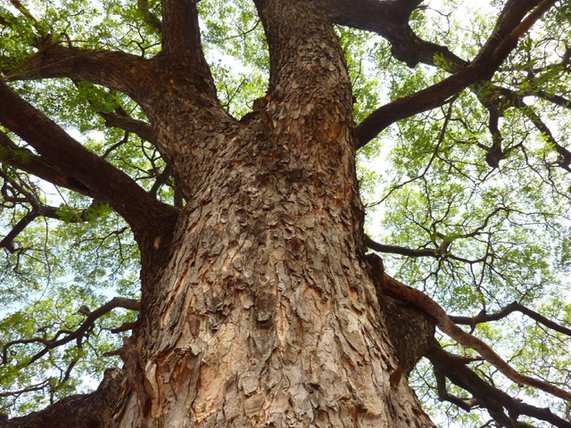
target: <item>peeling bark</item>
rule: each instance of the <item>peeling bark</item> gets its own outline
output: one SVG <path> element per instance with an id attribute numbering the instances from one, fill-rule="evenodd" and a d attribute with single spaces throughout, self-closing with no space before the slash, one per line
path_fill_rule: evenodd
<path id="1" fill-rule="evenodd" d="M 188 202 L 182 210 L 167 209 L 111 168 L 109 172 L 124 181 L 102 186 L 101 169 L 82 170 L 93 157 L 46 120 L 54 135 L 53 143 L 45 141 L 25 126 L 18 132 L 46 158 L 112 205 L 131 223 L 141 252 L 142 299 L 138 327 L 119 352 L 124 362 L 122 390 L 114 402 L 113 416 L 76 426 L 137 427 L 246 426 L 433 427 L 405 378 L 425 349 L 418 340 L 411 344 L 410 337 L 430 337 L 432 324 L 376 289 L 364 252 L 363 215 L 355 172 L 355 148 L 358 144 L 353 125 L 352 91 L 345 61 L 322 0 L 255 0 L 270 47 L 271 76 L 265 104 L 240 122 L 227 115 L 217 99 L 213 81 L 201 51 L 194 1 L 163 0 L 163 52 L 152 60 L 140 60 L 114 53 L 124 68 L 107 75 L 100 62 L 105 54 L 80 52 L 76 63 L 66 60 L 69 50 L 59 47 L 46 48 L 29 63 L 28 74 L 33 77 L 35 60 L 49 76 L 74 75 L 118 88 L 131 95 L 142 107 L 153 130 L 144 127 L 172 171 L 177 187 Z M 49 143 L 66 149 L 67 163 L 58 164 Z M 6 105 L 1 112 L 12 129 L 22 126 Z M 120 122 L 126 129 L 142 125 Z"/>
<path id="2" fill-rule="evenodd" d="M 287 109 L 279 102 L 271 102 L 263 114 L 227 140 L 222 140 L 211 155 L 206 141 L 203 157 L 195 162 L 210 164 L 198 190 L 181 213 L 171 258 L 156 288 L 153 300 L 147 299 L 142 329 L 124 348 L 129 389 L 135 392 L 126 397 L 123 412 L 117 415 L 120 426 L 255 426 L 272 423 L 276 426 L 430 426 L 405 380 L 393 387 L 388 378 L 399 366 L 392 346 L 379 319 L 377 297 L 363 261 L 359 226 L 362 220 L 352 160 L 352 141 L 348 126 L 340 126 L 329 111 L 319 111 L 320 122 L 311 117 L 318 112 Z M 298 121 L 306 121 L 314 128 L 300 127 Z"/>
<path id="3" fill-rule="evenodd" d="M 351 88 L 342 53 L 325 16 L 317 5 L 299 1 L 258 1 L 257 5 L 269 40 L 273 70 L 266 105 L 243 122 L 235 122 L 205 97 L 191 105 L 178 96 L 185 90 L 199 94 L 199 80 L 183 82 L 144 107 L 155 128 L 158 146 L 172 159 L 173 171 L 189 202 L 179 216 L 169 260 L 156 284 L 146 284 L 141 327 L 123 348 L 127 388 L 114 419 L 121 427 L 252 426 L 432 426 L 405 379 L 390 379 L 399 368 L 399 362 L 380 315 L 377 295 L 364 258 L 362 231 L 363 213 L 355 178 Z"/>

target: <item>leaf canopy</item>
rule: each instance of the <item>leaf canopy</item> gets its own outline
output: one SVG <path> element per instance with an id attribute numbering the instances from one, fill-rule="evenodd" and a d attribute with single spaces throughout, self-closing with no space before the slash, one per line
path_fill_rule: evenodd
<path id="1" fill-rule="evenodd" d="M 568 328 L 571 323 L 571 295 L 568 288 L 571 269 L 571 4 L 559 1 L 524 36 L 490 79 L 475 83 L 431 109 L 394 121 L 360 149 L 356 157 L 362 197 L 366 206 L 366 234 L 383 245 L 369 246 L 383 254 L 387 270 L 400 280 L 425 292 L 452 314 L 471 316 L 498 312 L 514 301 Z M 39 152 L 6 127 L 0 127 L 1 240 L 0 277 L 0 411 L 14 415 L 28 413 L 73 392 L 91 389 L 106 367 L 120 362 L 114 356 L 103 356 L 120 346 L 120 335 L 110 331 L 136 317 L 131 311 L 111 311 L 88 328 L 88 334 L 38 356 L 45 349 L 42 340 L 63 337 L 87 320 L 81 307 L 97 308 L 116 296 L 139 297 L 139 253 L 128 225 L 109 205 L 30 172 Z M 0 0 L 0 71 L 21 96 L 74 136 L 82 145 L 126 174 L 160 201 L 178 207 L 182 202 L 168 166 L 147 134 L 147 119 L 134 99 L 116 89 L 76 79 L 22 80 L 31 57 L 49 42 L 86 49 L 122 51 L 148 60 L 161 52 L 160 5 L 157 0 L 104 0 L 88 4 L 74 0 L 52 2 Z M 378 108 L 442 81 L 472 60 L 485 45 L 505 2 L 486 3 L 449 0 L 424 2 L 413 10 L 409 24 L 421 41 L 445 47 L 413 64 L 398 59 L 393 41 L 359 25 L 335 27 L 353 83 L 356 127 Z M 203 46 L 223 106 L 237 119 L 251 111 L 253 101 L 265 94 L 269 71 L 269 58 L 263 29 L 253 3 L 248 0 L 203 0 L 198 3 Z M 499 321 L 471 325 L 474 331 L 517 369 L 563 387 L 571 385 L 571 338 L 517 312 Z M 451 420 L 462 426 L 481 426 L 490 418 L 485 411 L 450 410 L 448 403 L 438 401 L 437 383 L 429 362 L 424 359 L 410 378 L 435 421 Z M 472 369 L 504 391 L 546 408 L 569 420 L 571 407 L 550 395 L 510 383 L 485 361 L 473 362 Z M 446 351 L 466 356 L 476 355 L 443 336 L 439 340 Z M 448 381 L 448 393 L 469 403 L 469 393 Z"/>

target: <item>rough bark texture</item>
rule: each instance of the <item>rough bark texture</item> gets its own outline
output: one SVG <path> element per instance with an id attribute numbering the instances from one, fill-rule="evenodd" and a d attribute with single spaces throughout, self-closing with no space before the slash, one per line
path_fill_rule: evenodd
<path id="1" fill-rule="evenodd" d="M 432 427 L 404 376 L 422 352 L 415 343 L 407 348 L 398 338 L 402 333 L 390 325 L 407 326 L 406 337 L 433 332 L 399 321 L 403 315 L 402 306 L 377 293 L 364 253 L 363 212 L 357 189 L 351 87 L 343 55 L 321 1 L 281 0 L 255 0 L 270 47 L 270 84 L 263 105 L 240 122 L 229 116 L 217 101 L 214 84 L 199 46 L 196 4 L 190 1 L 163 0 L 163 52 L 153 60 L 141 61 L 117 54 L 126 74 L 92 72 L 105 54 L 81 51 L 75 62 L 66 62 L 67 49 L 50 47 L 36 58 L 44 75 L 71 74 L 123 90 L 143 106 L 153 129 L 144 129 L 171 168 L 178 188 L 188 203 L 181 211 L 146 202 L 147 193 L 122 193 L 106 186 L 98 175 L 85 184 L 85 193 L 98 195 L 117 209 L 133 227 L 142 255 L 142 296 L 139 326 L 120 351 L 124 361 L 123 384 L 111 423 L 106 416 L 73 426 L 164 427 L 265 426 Z M 55 156 L 38 134 L 27 132 L 43 157 Z M 76 144 L 50 123 L 58 144 L 75 148 Z M 11 119 L 7 104 L 2 117 Z M 48 61 L 54 53 L 62 61 Z M 69 176 L 80 175 L 67 166 Z"/>
<path id="2" fill-rule="evenodd" d="M 362 236 L 362 211 L 355 178 L 351 88 L 342 54 L 325 16 L 316 5 L 298 1 L 260 1 L 256 3 L 264 22 L 270 46 L 272 75 L 265 107 L 241 123 L 235 122 L 204 95 L 209 79 L 181 80 L 183 69 L 169 69 L 170 89 L 151 94 L 145 108 L 154 125 L 157 143 L 172 165 L 188 203 L 180 214 L 170 257 L 157 283 L 145 285 L 142 327 L 123 348 L 128 386 L 116 422 L 123 427 L 210 426 L 431 426 L 405 379 L 390 382 L 390 375 L 400 370 L 394 348 L 380 319 L 377 296 L 364 259 Z M 196 94 L 190 104 L 188 92 Z"/>

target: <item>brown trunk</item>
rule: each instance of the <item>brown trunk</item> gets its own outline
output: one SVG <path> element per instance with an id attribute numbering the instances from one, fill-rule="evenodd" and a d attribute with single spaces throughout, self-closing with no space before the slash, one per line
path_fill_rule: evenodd
<path id="1" fill-rule="evenodd" d="M 145 286 L 143 327 L 123 348 L 129 390 L 116 417 L 121 427 L 256 426 L 430 426 L 405 378 L 389 377 L 401 370 L 380 318 L 378 299 L 363 256 L 361 207 L 354 170 L 354 141 L 351 131 L 351 90 L 343 57 L 329 26 L 317 10 L 311 10 L 302 2 L 275 2 L 263 7 L 272 54 L 273 75 L 264 107 L 241 123 L 230 122 L 217 108 L 205 105 L 202 110 L 185 111 L 181 88 L 172 87 L 172 93 L 162 93 L 146 108 L 155 121 L 159 142 L 170 154 L 180 184 L 188 200 L 177 225 L 170 259 L 157 283 Z M 286 49 L 279 44 L 297 43 L 296 37 L 275 39 L 285 27 L 305 43 L 298 49 Z M 187 122 L 194 113 L 219 118 L 200 128 Z M 288 9 L 288 16 L 271 23 L 281 12 Z M 192 91 L 195 82 L 185 82 Z"/>
<path id="2" fill-rule="evenodd" d="M 380 316 L 378 300 L 363 257 L 362 214 L 354 168 L 354 141 L 351 131 L 351 89 L 343 57 L 329 25 L 318 9 L 311 9 L 306 2 L 273 2 L 261 6 L 272 54 L 272 78 L 264 107 L 240 123 L 231 121 L 218 107 L 187 108 L 181 94 L 195 91 L 202 84 L 193 81 L 159 94 L 145 108 L 154 121 L 160 145 L 173 165 L 188 203 L 179 217 L 169 261 L 156 284 L 145 284 L 143 326 L 124 347 L 128 390 L 116 418 L 121 427 L 248 426 L 431 426 L 404 378 L 390 375 L 401 371 Z M 202 128 L 192 124 L 198 116 L 210 118 Z"/>
<path id="3" fill-rule="evenodd" d="M 148 304 L 143 330 L 126 347 L 128 381 L 133 390 L 120 415 L 121 426 L 247 426 L 273 424 L 277 426 L 429 426 L 429 420 L 418 416 L 419 406 L 404 379 L 393 386 L 388 378 L 399 368 L 383 326 L 379 322 L 379 307 L 373 285 L 367 273 L 358 236 L 361 214 L 353 168 L 350 131 L 348 125 L 339 125 L 333 113 L 321 109 L 319 122 L 312 117 L 316 111 L 296 113 L 282 107 L 286 101 L 271 101 L 258 122 L 244 125 L 202 161 L 211 167 L 181 216 L 170 261 L 156 286 L 156 300 Z"/>

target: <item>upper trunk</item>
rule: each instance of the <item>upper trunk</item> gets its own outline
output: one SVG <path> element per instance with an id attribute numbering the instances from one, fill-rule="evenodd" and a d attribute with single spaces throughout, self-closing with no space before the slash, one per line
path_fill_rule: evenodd
<path id="1" fill-rule="evenodd" d="M 170 258 L 157 283 L 144 286 L 142 326 L 123 349 L 128 387 L 117 420 L 121 426 L 247 426 L 272 424 L 276 426 L 430 426 L 406 381 L 388 381 L 391 374 L 400 371 L 394 349 L 380 320 L 379 303 L 363 257 L 362 230 L 363 211 L 359 199 L 354 167 L 354 139 L 352 135 L 352 96 L 347 70 L 340 47 L 321 9 L 309 1 L 257 1 L 270 44 L 272 71 L 270 87 L 265 106 L 239 124 L 206 99 L 200 108 L 186 97 L 196 95 L 200 83 L 171 79 L 172 86 L 144 106 L 154 123 L 160 147 L 172 164 L 188 203 L 179 216 Z"/>

